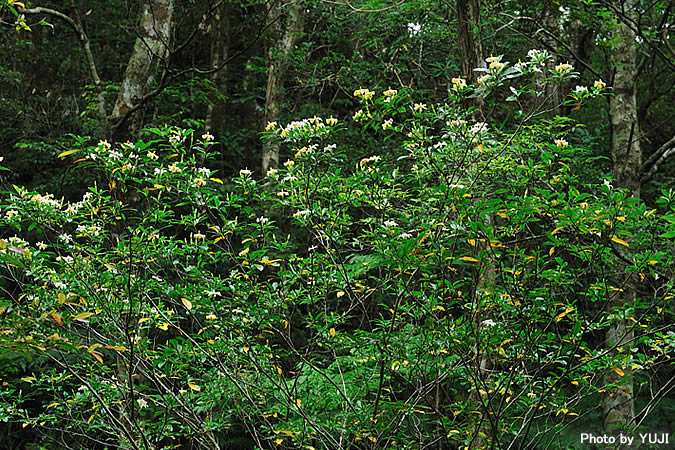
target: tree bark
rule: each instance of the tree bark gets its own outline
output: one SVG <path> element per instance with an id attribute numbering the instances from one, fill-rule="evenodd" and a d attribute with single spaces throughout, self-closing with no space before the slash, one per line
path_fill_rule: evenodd
<path id="1" fill-rule="evenodd" d="M 224 84 L 226 67 L 220 68 L 223 61 L 227 61 L 229 46 L 229 37 L 225 27 L 226 22 L 222 21 L 225 14 L 225 7 L 221 4 L 215 10 L 209 26 L 209 31 L 211 35 L 211 42 L 210 57 L 211 69 L 215 70 L 209 77 L 212 84 L 211 88 L 214 90 L 210 96 L 206 114 L 205 125 L 206 132 L 217 131 L 219 123 L 219 113 L 222 107 L 219 108 L 219 98 L 223 98 L 218 94 L 224 94 L 225 90 Z"/>
<path id="2" fill-rule="evenodd" d="M 611 155 L 612 153 L 614 182 L 617 187 L 628 189 L 634 197 L 639 198 L 640 190 L 641 153 L 639 139 L 640 134 L 637 113 L 635 79 L 637 72 L 636 45 L 636 35 L 630 28 L 620 22 L 615 31 L 616 47 L 612 52 L 613 63 L 616 68 L 613 85 L 613 95 L 610 99 L 610 109 L 612 132 Z M 603 399 L 604 430 L 614 433 L 625 427 L 630 426 L 634 418 L 634 397 L 631 365 L 627 360 L 618 371 L 611 369 L 605 373 L 605 395 Z M 618 319 L 606 333 L 606 344 L 617 356 L 622 354 L 629 355 L 633 337 L 632 324 L 626 319 Z M 634 302 L 636 294 L 634 277 L 628 274 L 624 280 L 620 280 L 623 291 L 619 291 L 609 304 L 609 308 L 624 309 L 626 305 Z M 623 6 L 626 11 L 633 11 L 633 0 L 625 0 Z M 619 376 L 617 372 L 623 372 L 625 377 Z M 622 348 L 622 353 L 616 353 Z M 614 385 L 618 387 L 608 387 Z"/>
<path id="3" fill-rule="evenodd" d="M 115 131 L 115 138 L 121 140 L 138 137 L 142 124 L 142 109 L 133 112 L 134 105 L 150 91 L 155 81 L 158 68 L 161 62 L 165 61 L 168 54 L 172 25 L 173 0 L 142 0 L 139 25 L 137 30 L 138 34 L 120 89 L 111 117 Z"/>
<path id="4" fill-rule="evenodd" d="M 270 14 L 271 19 L 275 24 L 274 28 L 277 35 L 281 34 L 280 19 L 285 11 L 286 17 L 283 35 L 278 44 L 268 51 L 269 61 L 265 108 L 265 124 L 279 120 L 281 114 L 283 97 L 284 97 L 283 84 L 286 75 L 290 53 L 300 40 L 303 29 L 303 4 L 301 0 L 285 0 L 273 6 L 274 10 Z M 263 143 L 262 160 L 262 170 L 264 175 L 270 168 L 278 167 L 279 157 L 279 143 L 267 140 Z"/>
<path id="5" fill-rule="evenodd" d="M 467 84 L 471 84 L 477 81 L 478 75 L 473 69 L 486 67 L 483 51 L 481 38 L 480 17 L 480 0 L 457 0 L 456 4 L 457 36 L 457 41 L 461 65 L 461 75 L 466 78 Z M 482 116 L 483 101 L 482 97 L 478 96 L 472 102 L 475 109 L 475 116 Z"/>

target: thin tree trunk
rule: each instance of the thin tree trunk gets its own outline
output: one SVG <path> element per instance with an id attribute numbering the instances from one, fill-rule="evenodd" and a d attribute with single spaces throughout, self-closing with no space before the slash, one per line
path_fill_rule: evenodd
<path id="1" fill-rule="evenodd" d="M 456 4 L 457 18 L 457 41 L 460 59 L 461 59 L 461 75 L 466 78 L 467 84 L 473 84 L 479 76 L 473 69 L 486 67 L 481 40 L 480 17 L 480 0 L 457 0 Z M 478 96 L 473 100 L 473 105 L 476 109 L 476 115 L 482 115 L 483 101 L 482 97 Z"/>
<path id="2" fill-rule="evenodd" d="M 142 126 L 142 109 L 131 113 L 132 108 L 151 90 L 160 62 L 165 61 L 168 52 L 172 26 L 173 0 L 142 0 L 138 31 L 138 35 L 128 64 L 112 114 L 111 119 L 116 128 L 114 136 L 118 139 L 124 139 L 137 137 Z"/>
<path id="3" fill-rule="evenodd" d="M 219 5 L 215 10 L 211 24 L 211 55 L 210 53 L 212 71 L 219 68 L 223 61 L 227 61 L 229 47 L 228 36 L 224 26 L 223 17 L 225 13 L 223 5 Z M 214 91 L 210 96 L 207 108 L 205 124 L 206 131 L 211 131 L 218 128 L 219 99 L 224 90 L 224 81 L 226 68 L 224 67 L 210 74 L 210 79 Z"/>
<path id="4" fill-rule="evenodd" d="M 286 75 L 290 53 L 300 39 L 303 31 L 303 5 L 301 0 L 285 0 L 278 6 L 273 6 L 274 10 L 270 16 L 273 21 L 277 23 L 276 30 L 282 29 L 278 24 L 283 13 L 287 14 L 283 35 L 278 45 L 268 51 L 269 59 L 265 111 L 265 124 L 279 120 L 283 99 L 283 83 Z M 272 140 L 266 140 L 263 145 L 262 160 L 262 173 L 266 173 L 268 169 L 277 167 L 279 160 L 279 143 Z"/>
<path id="5" fill-rule="evenodd" d="M 637 113 L 635 81 L 637 64 L 636 55 L 636 35 L 627 25 L 619 24 L 616 30 L 616 47 L 612 52 L 613 62 L 616 68 L 613 86 L 613 95 L 610 99 L 610 110 L 612 130 L 612 152 L 614 182 L 619 187 L 628 189 L 634 197 L 639 198 L 640 188 L 641 151 L 639 141 L 639 130 Z M 634 418 L 634 397 L 631 364 L 627 361 L 619 370 L 608 370 L 605 375 L 605 384 L 619 386 L 606 389 L 603 404 L 604 427 L 606 431 L 616 433 L 623 427 L 630 426 Z M 618 354 L 630 355 L 630 348 L 633 337 L 632 323 L 625 319 L 618 319 L 606 333 L 606 345 L 610 348 L 623 348 L 623 352 Z M 623 309 L 626 305 L 634 302 L 636 294 L 634 277 L 626 275 L 621 289 L 610 303 L 609 307 Z M 627 12 L 633 10 L 633 0 L 626 0 L 623 6 Z M 622 372 L 626 377 L 618 376 Z"/>

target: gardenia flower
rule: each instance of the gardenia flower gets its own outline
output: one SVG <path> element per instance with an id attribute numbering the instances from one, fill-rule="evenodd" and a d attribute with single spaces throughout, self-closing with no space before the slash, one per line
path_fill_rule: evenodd
<path id="1" fill-rule="evenodd" d="M 177 173 L 181 172 L 181 169 L 174 163 L 168 166 L 168 170 L 172 173 Z"/>
<path id="2" fill-rule="evenodd" d="M 36 243 L 36 247 L 40 250 L 44 250 L 47 249 L 47 245 L 43 242 L 41 241 Z"/>
<path id="3" fill-rule="evenodd" d="M 156 153 L 152 151 L 148 151 L 146 156 L 151 159 L 156 161 L 159 158 Z"/>
<path id="4" fill-rule="evenodd" d="M 98 147 L 102 148 L 107 149 L 111 148 L 111 144 L 106 141 L 108 140 L 102 140 L 104 141 L 99 141 L 98 146 Z"/>
<path id="5" fill-rule="evenodd" d="M 295 165 L 295 162 L 291 160 L 289 160 L 284 163 L 284 166 L 289 169 Z"/>
<path id="6" fill-rule="evenodd" d="M 382 125 L 382 129 L 385 130 L 389 128 L 392 128 L 393 120 L 394 119 L 387 119 Z"/>
<path id="7" fill-rule="evenodd" d="M 199 232 L 192 234 L 192 238 L 195 240 L 201 240 L 205 239 L 206 236 L 203 234 Z"/>
<path id="8" fill-rule="evenodd" d="M 267 176 L 271 177 L 277 174 L 278 172 L 278 170 L 273 168 L 267 171 Z"/>
<path id="9" fill-rule="evenodd" d="M 332 117 L 328 119 L 327 118 L 326 123 L 329 125 L 333 126 L 337 124 L 338 120 L 336 118 Z"/>
<path id="10" fill-rule="evenodd" d="M 277 126 L 277 122 L 275 121 L 271 122 L 268 122 L 265 128 L 265 131 L 271 131 L 275 130 Z"/>
<path id="11" fill-rule="evenodd" d="M 384 222 L 384 226 L 389 228 L 390 227 L 394 227 L 398 226 L 398 223 L 396 221 L 392 220 L 388 220 Z"/>
<path id="12" fill-rule="evenodd" d="M 397 95 L 397 90 L 389 89 L 383 92 L 384 97 L 385 96 L 390 97 Z"/>
<path id="13" fill-rule="evenodd" d="M 588 88 L 584 86 L 581 86 L 577 85 L 575 89 L 575 93 L 579 94 L 583 94 L 588 92 Z"/>
<path id="14" fill-rule="evenodd" d="M 605 83 L 601 80 L 596 80 L 594 83 L 594 87 L 598 89 L 603 89 L 606 87 L 606 83 Z"/>
<path id="15" fill-rule="evenodd" d="M 16 217 L 19 215 L 18 211 L 12 209 L 12 210 L 7 211 L 6 216 L 9 220 L 10 219 L 14 217 Z"/>
<path id="16" fill-rule="evenodd" d="M 201 177 L 198 177 L 193 180 L 193 181 L 195 185 L 200 186 L 204 186 L 206 185 L 206 181 L 205 179 Z"/>
<path id="17" fill-rule="evenodd" d="M 252 171 L 248 169 L 241 169 L 239 172 L 240 177 L 247 177 L 251 175 L 252 173 Z"/>

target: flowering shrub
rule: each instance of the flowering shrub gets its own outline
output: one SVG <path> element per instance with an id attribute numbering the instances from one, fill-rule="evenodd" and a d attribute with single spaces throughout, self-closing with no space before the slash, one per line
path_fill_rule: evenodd
<path id="1" fill-rule="evenodd" d="M 261 177 L 244 167 L 227 187 L 211 168 L 213 136 L 172 128 L 152 130 L 158 138 L 148 142 L 97 145 L 63 153 L 95 181 L 79 202 L 74 203 L 19 188 L 5 194 L 0 221 L 16 236 L 0 239 L 0 260 L 4 261 L 3 316 L 0 419 L 34 430 L 46 443 L 63 438 L 70 446 L 231 448 L 236 446 L 270 448 L 418 448 L 423 445 L 470 446 L 487 438 L 519 446 L 548 442 L 586 410 L 581 407 L 601 389 L 603 370 L 658 370 L 674 341 L 655 325 L 664 322 L 672 288 L 672 243 L 661 239 L 669 220 L 601 180 L 585 186 L 579 176 L 589 161 L 568 132 L 572 125 L 563 118 L 524 122 L 509 130 L 489 121 L 478 121 L 457 102 L 465 96 L 488 94 L 510 78 L 528 77 L 538 71 L 547 54 L 532 51 L 528 63 L 515 66 L 492 56 L 484 79 L 473 86 L 453 78 L 450 102 L 438 106 L 414 102 L 403 92 L 360 89 L 353 94 L 364 104 L 352 120 L 391 143 L 380 155 L 364 154 L 352 165 L 340 151 L 339 129 L 355 125 L 317 117 L 287 124 L 269 123 L 265 138 L 281 140 L 291 158 Z M 616 317 L 628 317 L 638 325 L 632 348 L 610 353 L 594 336 Z M 646 284 L 639 299 L 622 309 L 605 312 L 604 305 L 621 288 L 607 275 L 617 271 L 634 273 Z M 570 102 L 587 101 L 606 87 L 598 85 L 572 93 Z M 557 66 L 549 82 L 572 76 L 572 67 Z M 663 207 L 674 208 L 666 192 Z"/>

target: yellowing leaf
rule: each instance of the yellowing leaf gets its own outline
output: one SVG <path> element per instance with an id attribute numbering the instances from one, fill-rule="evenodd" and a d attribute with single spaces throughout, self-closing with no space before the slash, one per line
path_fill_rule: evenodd
<path id="1" fill-rule="evenodd" d="M 191 310 L 192 308 L 192 304 L 189 300 L 185 298 L 181 298 L 181 301 L 183 305 L 184 305 L 186 309 Z"/>
<path id="2" fill-rule="evenodd" d="M 342 289 L 341 291 L 338 291 L 336 295 L 337 295 L 338 299 L 339 298 L 345 295 L 345 293 Z"/>
<path id="3" fill-rule="evenodd" d="M 199 392 L 201 389 L 202 388 L 198 385 L 192 382 L 188 382 L 187 384 L 189 388 L 197 392 Z"/>
<path id="4" fill-rule="evenodd" d="M 162 330 L 166 331 L 168 330 L 169 324 L 167 323 L 162 323 L 157 325 L 156 324 L 156 328 L 158 328 Z"/>
<path id="5" fill-rule="evenodd" d="M 558 322 L 562 320 L 565 316 L 574 311 L 574 308 L 570 307 L 568 307 L 561 313 L 556 317 L 556 322 Z"/>
<path id="6" fill-rule="evenodd" d="M 66 302 L 66 298 L 65 294 L 61 293 L 59 293 L 57 297 L 60 304 L 62 304 Z"/>
<path id="7" fill-rule="evenodd" d="M 551 232 L 551 235 L 554 235 L 559 231 L 564 228 L 565 228 L 565 226 L 561 226 L 556 228 Z"/>
<path id="8" fill-rule="evenodd" d="M 619 244 L 624 246 L 629 247 L 629 244 L 625 241 L 615 236 L 611 238 L 612 241 Z"/>
<path id="9" fill-rule="evenodd" d="M 656 212 L 656 209 L 653 209 L 649 211 L 645 214 L 645 217 L 649 217 L 651 215 L 655 212 Z"/>
<path id="10" fill-rule="evenodd" d="M 146 317 L 139 319 L 138 322 L 139 325 L 143 323 L 144 322 L 151 320 L 150 318 Z"/>
<path id="11" fill-rule="evenodd" d="M 624 377 L 625 375 L 624 371 L 617 367 L 613 368 L 612 368 L 620 377 Z"/>
<path id="12" fill-rule="evenodd" d="M 467 242 L 469 245 L 474 246 L 476 245 L 476 240 L 474 239 L 468 239 Z"/>
<path id="13" fill-rule="evenodd" d="M 274 442 L 279 445 L 280 444 L 282 444 L 285 439 L 286 438 L 276 438 Z"/>
<path id="14" fill-rule="evenodd" d="M 223 184 L 223 181 L 221 179 L 213 177 L 212 177 L 208 179 L 212 181 L 213 181 L 219 184 Z"/>
<path id="15" fill-rule="evenodd" d="M 60 405 L 61 404 L 57 402 L 53 402 L 48 405 L 47 405 L 46 409 L 48 409 L 52 407 Z"/>
<path id="16" fill-rule="evenodd" d="M 23 381 L 29 382 L 32 381 L 36 381 L 38 380 L 34 377 L 30 376 L 28 377 L 24 377 L 20 379 Z"/>
<path id="17" fill-rule="evenodd" d="M 331 328 L 329 331 L 331 336 L 334 337 L 336 335 L 336 331 L 335 328 Z"/>
<path id="18" fill-rule="evenodd" d="M 555 251 L 555 247 L 551 247 L 551 249 L 549 251 L 549 256 L 552 256 L 553 255 Z"/>
<path id="19" fill-rule="evenodd" d="M 65 151 L 59 154 L 57 157 L 60 158 L 70 155 L 80 151 L 80 149 L 73 149 L 75 150 L 71 150 Z"/>
<path id="20" fill-rule="evenodd" d="M 96 358 L 100 363 L 104 363 L 103 358 L 102 360 L 102 355 L 100 353 L 93 351 L 89 353 Z"/>
<path id="21" fill-rule="evenodd" d="M 578 386 L 579 384 L 579 382 L 577 381 L 571 381 L 571 384 Z"/>
<path id="22" fill-rule="evenodd" d="M 459 258 L 460 260 L 468 262 L 479 262 L 479 260 L 473 257 L 465 256 Z"/>
<path id="23" fill-rule="evenodd" d="M 92 312 L 83 312 L 85 313 L 81 313 L 74 316 L 73 317 L 74 320 L 84 320 L 96 314 Z"/>
<path id="24" fill-rule="evenodd" d="M 58 313 L 53 312 L 52 314 L 51 312 L 51 317 L 61 326 L 63 326 L 63 321 L 61 317 Z"/>
<path id="25" fill-rule="evenodd" d="M 107 349 L 109 349 L 114 350 L 120 352 L 124 352 L 127 350 L 125 346 L 120 345 L 116 346 L 108 346 L 110 345 L 104 347 Z"/>

